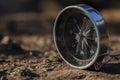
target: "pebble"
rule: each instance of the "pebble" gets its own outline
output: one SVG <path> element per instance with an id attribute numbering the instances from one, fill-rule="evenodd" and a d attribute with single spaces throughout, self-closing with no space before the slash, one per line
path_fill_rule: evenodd
<path id="1" fill-rule="evenodd" d="M 27 69 L 23 70 L 22 69 L 21 76 L 32 77 L 41 77 L 39 75 Z"/>
<path id="2" fill-rule="evenodd" d="M 4 36 L 1 41 L 1 44 L 8 44 L 10 40 L 11 40 L 9 36 Z"/>

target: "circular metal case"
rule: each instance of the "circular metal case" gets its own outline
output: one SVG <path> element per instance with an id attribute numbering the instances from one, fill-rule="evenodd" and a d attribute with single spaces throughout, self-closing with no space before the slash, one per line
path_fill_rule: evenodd
<path id="1" fill-rule="evenodd" d="M 69 6 L 63 9 L 58 15 L 55 21 L 54 28 L 54 39 L 55 45 L 58 51 L 58 52 L 64 61 L 71 66 L 77 68 L 81 69 L 85 69 L 93 65 L 96 70 L 100 68 L 100 64 L 101 65 L 104 58 L 107 54 L 108 44 L 108 38 L 107 31 L 104 24 L 104 21 L 101 15 L 93 8 L 87 5 L 83 4 L 79 5 Z"/>

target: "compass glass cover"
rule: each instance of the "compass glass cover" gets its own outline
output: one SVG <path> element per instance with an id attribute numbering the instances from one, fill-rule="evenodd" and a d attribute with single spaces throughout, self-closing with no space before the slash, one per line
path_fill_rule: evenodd
<path id="1" fill-rule="evenodd" d="M 55 35 L 56 45 L 59 51 L 59 52 L 66 61 L 73 65 L 80 66 L 84 66 L 90 63 L 94 58 L 97 51 L 98 45 L 98 38 L 96 28 L 90 18 L 85 14 L 79 10 L 78 9 L 74 9 L 70 8 L 71 9 L 68 9 L 62 12 L 59 16 L 56 21 L 55 28 Z"/>

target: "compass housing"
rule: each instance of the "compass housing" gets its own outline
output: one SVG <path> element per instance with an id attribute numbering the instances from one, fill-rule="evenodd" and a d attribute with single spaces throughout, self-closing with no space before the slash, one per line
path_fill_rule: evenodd
<path id="1" fill-rule="evenodd" d="M 71 66 L 75 68 L 84 69 L 88 68 L 89 67 L 94 65 L 94 68 L 97 69 L 98 67 L 102 62 L 104 58 L 104 57 L 108 55 L 107 53 L 108 47 L 108 36 L 107 31 L 105 27 L 104 21 L 101 15 L 93 8 L 87 5 L 83 4 L 79 5 L 69 6 L 61 10 L 61 11 L 58 15 L 55 21 L 53 35 L 54 33 L 54 39 L 55 45 L 57 49 L 58 52 L 64 61 Z"/>

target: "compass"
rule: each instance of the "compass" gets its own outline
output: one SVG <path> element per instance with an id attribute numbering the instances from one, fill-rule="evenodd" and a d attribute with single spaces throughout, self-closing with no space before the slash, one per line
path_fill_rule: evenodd
<path id="1" fill-rule="evenodd" d="M 87 5 L 83 4 L 79 5 L 69 6 L 61 10 L 61 11 L 58 15 L 55 21 L 54 28 L 54 39 L 55 45 L 56 47 L 58 52 L 64 61 L 71 66 L 77 68 L 81 69 L 85 69 L 93 66 L 97 71 L 101 66 L 99 65 L 102 65 L 103 61 L 103 60 L 108 54 L 108 34 L 105 26 L 104 21 L 101 15 L 93 8 Z"/>

